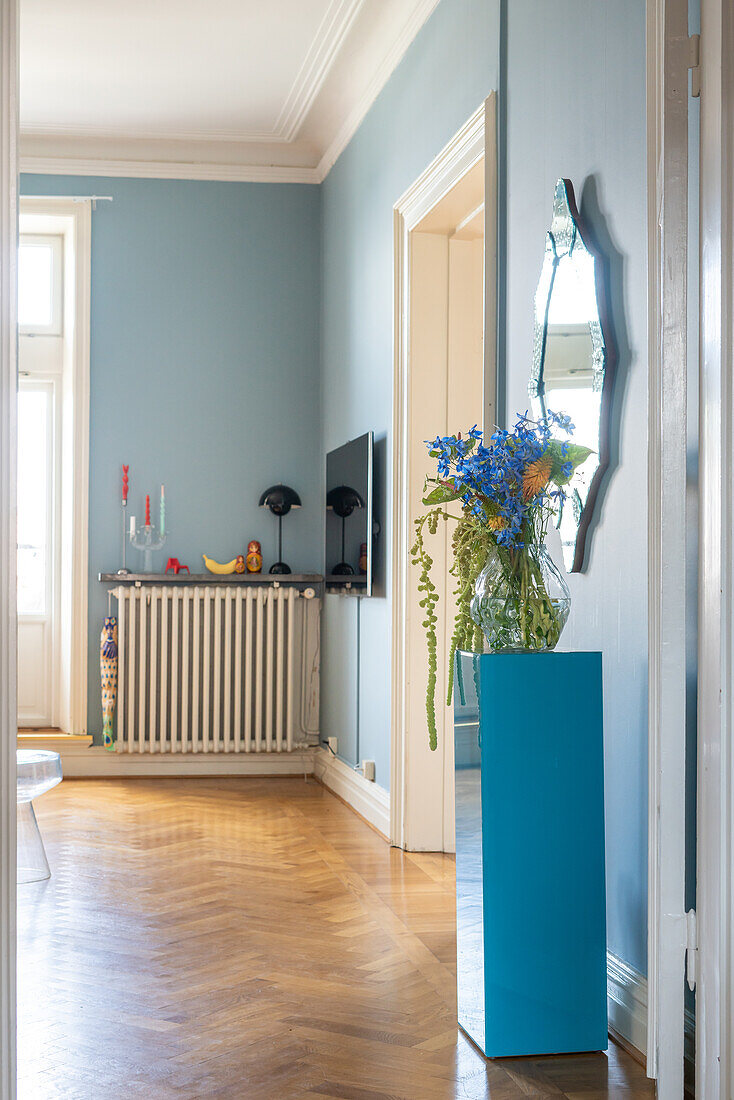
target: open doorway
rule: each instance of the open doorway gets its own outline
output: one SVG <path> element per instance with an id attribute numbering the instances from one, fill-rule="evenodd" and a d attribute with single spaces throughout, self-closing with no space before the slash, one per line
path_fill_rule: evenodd
<path id="1" fill-rule="evenodd" d="M 424 481 L 431 464 L 424 441 L 440 434 L 467 431 L 474 425 L 491 427 L 495 420 L 496 158 L 494 96 L 490 97 L 395 206 L 396 301 L 395 306 L 395 503 L 393 647 L 392 842 L 409 850 L 454 851 L 453 773 L 454 769 L 453 714 L 446 705 L 447 663 L 454 609 L 453 578 L 449 575 L 451 530 L 443 525 L 430 542 L 441 612 L 438 651 L 437 715 L 438 749 L 429 750 L 425 708 L 426 680 L 426 644 L 416 575 L 409 563 L 414 517 L 421 513 Z"/>

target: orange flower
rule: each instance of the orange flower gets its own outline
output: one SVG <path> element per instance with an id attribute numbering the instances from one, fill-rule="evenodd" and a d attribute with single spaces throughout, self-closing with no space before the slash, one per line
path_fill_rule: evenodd
<path id="1" fill-rule="evenodd" d="M 550 456 L 543 456 L 530 464 L 526 469 L 523 476 L 523 498 L 526 502 L 542 491 L 548 483 L 552 467 L 552 462 Z"/>
<path id="2" fill-rule="evenodd" d="M 489 516 L 487 522 L 489 529 L 495 531 L 499 531 L 505 529 L 507 526 L 507 520 L 501 516 Z"/>

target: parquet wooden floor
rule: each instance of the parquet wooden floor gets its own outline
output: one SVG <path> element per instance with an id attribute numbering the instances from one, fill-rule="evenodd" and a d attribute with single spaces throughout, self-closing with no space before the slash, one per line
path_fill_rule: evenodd
<path id="1" fill-rule="evenodd" d="M 430 1100 L 565 1096 L 572 1100 L 654 1095 L 642 1069 L 615 1047 L 606 1054 L 486 1062 L 455 1027 L 453 861 L 445 856 L 407 855 L 389 847 L 341 803 L 311 780 L 231 779 L 65 781 L 35 804 L 54 875 L 49 882 L 19 888 L 19 1093 L 21 1100 L 198 1100 L 203 1097 L 230 1100 Z"/>

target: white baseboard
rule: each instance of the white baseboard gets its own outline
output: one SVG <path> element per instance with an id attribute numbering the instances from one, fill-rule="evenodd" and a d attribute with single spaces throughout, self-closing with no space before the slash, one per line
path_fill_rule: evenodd
<path id="1" fill-rule="evenodd" d="M 314 752 L 314 774 L 326 787 L 342 799 L 385 837 L 390 839 L 390 793 L 375 783 L 364 778 L 362 774 L 324 748 L 320 748 Z"/>
<path id="2" fill-rule="evenodd" d="M 609 951 L 607 957 L 607 984 L 609 1025 L 625 1040 L 645 1056 L 647 1049 L 647 978 L 627 963 Z"/>
<path id="3" fill-rule="evenodd" d="M 609 1025 L 624 1039 L 645 1056 L 647 1050 L 647 1023 L 648 991 L 647 978 L 620 958 L 608 951 L 607 960 L 607 980 Z M 686 1061 L 693 1065 L 695 1058 L 695 1014 L 686 1008 L 684 1018 L 684 1054 Z"/>
<path id="4" fill-rule="evenodd" d="M 143 777 L 178 776 L 202 777 L 211 776 L 278 776 L 314 774 L 314 753 L 312 749 L 298 750 L 288 753 L 119 753 L 91 745 L 91 738 L 71 738 L 64 735 L 46 737 L 35 735 L 31 746 L 21 734 L 18 741 L 19 747 L 32 747 L 60 752 L 63 775 L 68 778 Z"/>

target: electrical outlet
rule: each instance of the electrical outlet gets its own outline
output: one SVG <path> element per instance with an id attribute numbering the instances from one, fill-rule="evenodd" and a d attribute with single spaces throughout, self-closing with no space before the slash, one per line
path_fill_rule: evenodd
<path id="1" fill-rule="evenodd" d="M 365 779 L 372 782 L 375 782 L 375 774 L 376 768 L 375 761 L 371 760 L 362 760 L 362 772 Z"/>
<path id="2" fill-rule="evenodd" d="M 327 741 L 329 749 L 335 754 L 339 753 L 338 752 L 338 737 L 328 737 Z"/>

